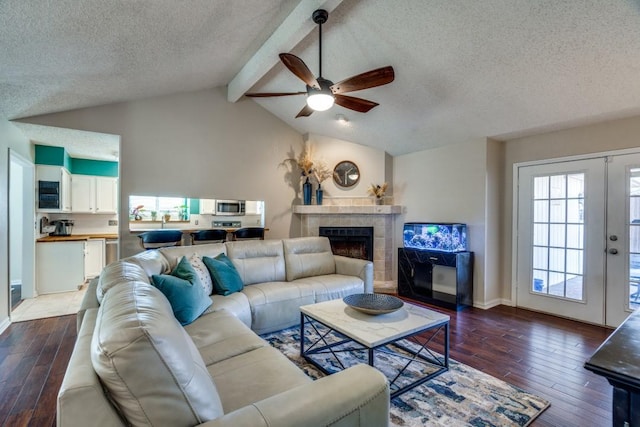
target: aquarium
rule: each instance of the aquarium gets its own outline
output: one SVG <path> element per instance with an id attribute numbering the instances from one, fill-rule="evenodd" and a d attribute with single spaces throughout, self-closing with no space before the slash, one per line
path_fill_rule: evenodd
<path id="1" fill-rule="evenodd" d="M 428 250 L 435 250 L 449 252 L 458 252 L 467 251 L 467 247 L 466 224 L 456 223 L 405 223 L 403 231 L 403 240 L 405 248 L 410 248 Z"/>

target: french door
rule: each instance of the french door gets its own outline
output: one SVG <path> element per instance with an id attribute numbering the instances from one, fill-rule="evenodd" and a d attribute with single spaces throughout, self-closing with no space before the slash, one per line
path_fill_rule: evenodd
<path id="1" fill-rule="evenodd" d="M 627 154 L 587 159 L 518 167 L 516 269 L 516 305 L 523 307 L 597 324 L 619 325 L 631 311 L 640 305 L 640 154 Z"/>

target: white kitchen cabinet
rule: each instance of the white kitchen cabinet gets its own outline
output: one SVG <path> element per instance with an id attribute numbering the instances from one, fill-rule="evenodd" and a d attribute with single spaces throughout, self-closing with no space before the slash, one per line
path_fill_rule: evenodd
<path id="1" fill-rule="evenodd" d="M 72 291 L 76 291 L 85 281 L 85 241 L 69 241 L 65 242 L 40 242 L 36 243 L 36 288 L 39 295 Z"/>
<path id="2" fill-rule="evenodd" d="M 91 213 L 112 214 L 117 212 L 117 178 L 74 174 L 72 177 L 72 203 L 71 203 L 73 213 Z"/>
<path id="3" fill-rule="evenodd" d="M 216 213 L 216 203 L 215 199 L 200 199 L 200 214 L 208 214 L 215 215 Z"/>
<path id="4" fill-rule="evenodd" d="M 56 209 L 36 209 L 40 212 L 71 212 L 71 174 L 63 167 L 59 166 L 41 165 L 37 165 L 36 170 L 37 181 L 52 181 L 60 183 L 59 190 L 59 194 L 60 208 Z"/>
<path id="5" fill-rule="evenodd" d="M 258 215 L 262 214 L 263 210 L 263 206 L 264 202 L 262 201 L 257 201 L 247 200 L 245 203 L 245 214 L 248 215 Z"/>
<path id="6" fill-rule="evenodd" d="M 85 280 L 99 276 L 105 265 L 105 239 L 89 239 L 86 243 L 85 265 L 84 272 Z"/>

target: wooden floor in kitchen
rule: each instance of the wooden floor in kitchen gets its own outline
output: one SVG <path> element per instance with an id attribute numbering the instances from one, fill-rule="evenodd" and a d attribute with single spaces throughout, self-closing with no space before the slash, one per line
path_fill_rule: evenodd
<path id="1" fill-rule="evenodd" d="M 500 306 L 489 310 L 468 309 L 458 313 L 443 309 L 433 308 L 451 315 L 450 349 L 452 358 L 550 400 L 552 405 L 531 426 L 611 426 L 611 401 L 612 391 L 606 380 L 587 371 L 581 366 L 612 330 L 524 310 Z M 13 323 L 0 337 L 0 426 L 55 426 L 56 397 L 76 338 L 76 315 Z"/>

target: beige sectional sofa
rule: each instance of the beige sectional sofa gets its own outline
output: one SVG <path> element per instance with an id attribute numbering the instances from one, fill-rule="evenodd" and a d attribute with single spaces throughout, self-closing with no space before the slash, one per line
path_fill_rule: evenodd
<path id="1" fill-rule="evenodd" d="M 78 337 L 58 397 L 58 426 L 110 426 L 133 425 L 176 426 L 387 426 L 389 418 L 389 390 L 386 378 L 373 367 L 359 365 L 315 381 L 310 379 L 280 352 L 271 347 L 257 335 L 296 325 L 300 322 L 299 306 L 362 292 L 373 292 L 371 262 L 333 256 L 327 238 L 299 238 L 281 240 L 247 241 L 160 249 L 147 251 L 109 265 L 89 288 L 78 317 Z M 200 256 L 215 256 L 223 252 L 231 259 L 244 283 L 244 290 L 225 296 L 213 295 L 210 308 L 192 323 L 182 327 L 175 318 L 168 300 L 150 281 L 152 275 L 170 272 L 181 258 L 195 252 Z"/>

